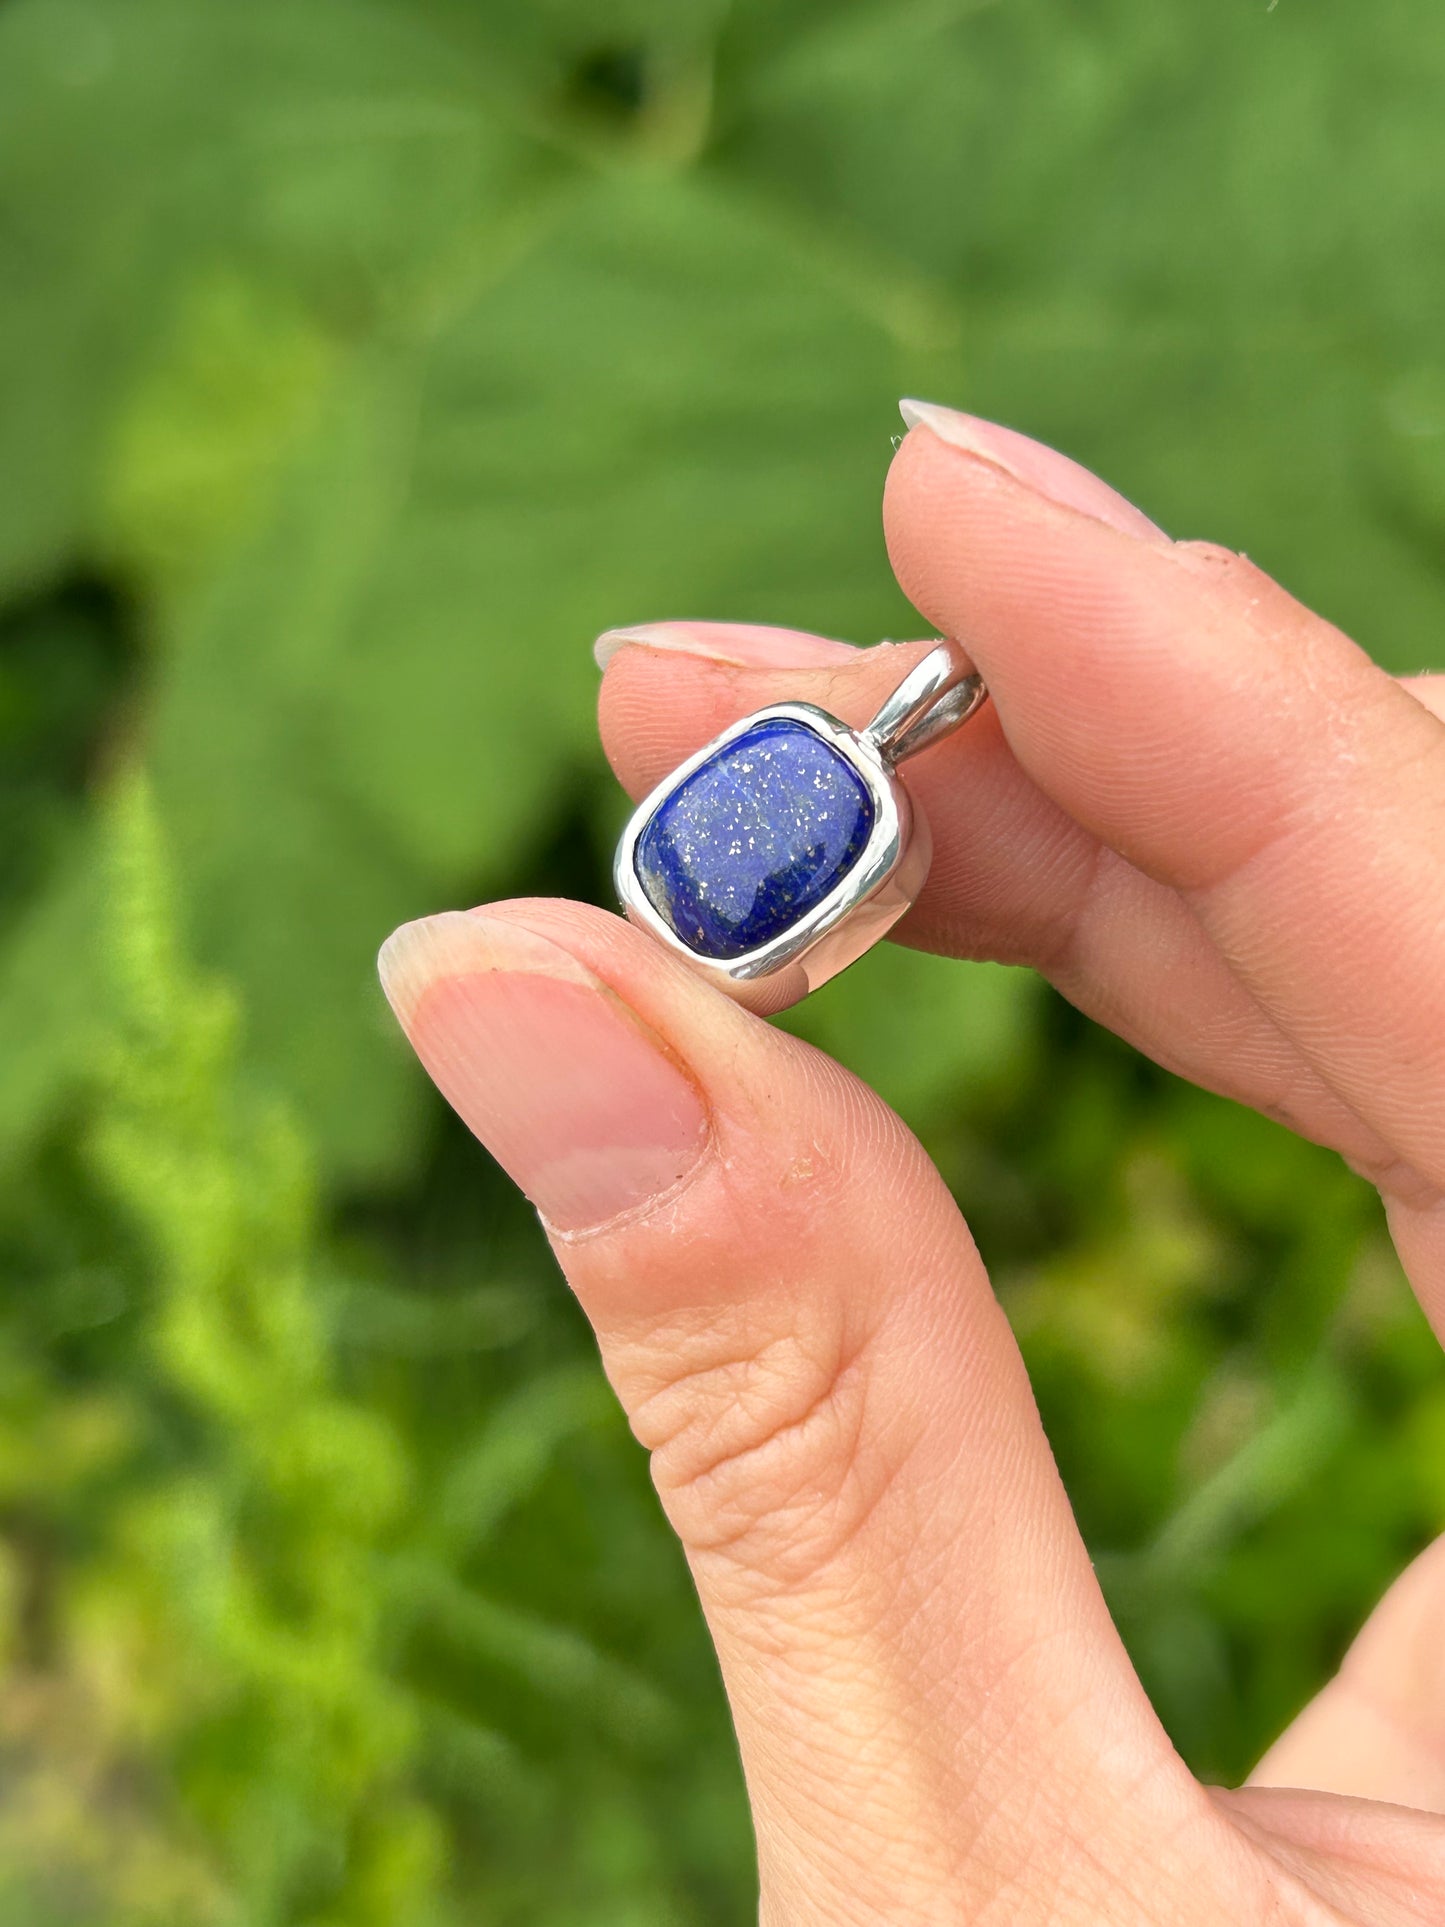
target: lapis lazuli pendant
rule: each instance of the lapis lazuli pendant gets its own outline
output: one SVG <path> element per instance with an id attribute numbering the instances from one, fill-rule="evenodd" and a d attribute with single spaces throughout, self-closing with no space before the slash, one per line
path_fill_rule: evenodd
<path id="1" fill-rule="evenodd" d="M 657 787 L 633 814 L 619 845 L 615 877 L 626 914 L 737 1000 L 764 1014 L 785 1008 L 846 966 L 881 937 L 912 903 L 927 873 L 931 850 L 927 825 L 895 771 L 895 764 L 957 727 L 985 700 L 983 685 L 955 644 L 945 643 L 930 652 L 902 682 L 866 728 L 857 732 L 812 704 L 783 702 L 753 713 L 720 734 Z"/>

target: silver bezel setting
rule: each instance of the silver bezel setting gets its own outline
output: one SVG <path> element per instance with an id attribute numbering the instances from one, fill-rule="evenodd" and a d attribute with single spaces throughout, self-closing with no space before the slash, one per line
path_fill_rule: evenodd
<path id="1" fill-rule="evenodd" d="M 619 842 L 615 864 L 616 887 L 627 917 L 736 1001 L 767 1015 L 797 1002 L 873 946 L 911 905 L 926 875 L 932 850 L 927 825 L 876 743 L 812 704 L 786 701 L 755 710 L 713 738 L 658 784 L 633 811 Z M 648 900 L 635 868 L 637 839 L 655 812 L 689 777 L 733 741 L 764 722 L 795 721 L 812 731 L 849 763 L 869 792 L 875 816 L 861 855 L 832 891 L 779 937 L 726 961 L 703 956 L 683 942 Z"/>

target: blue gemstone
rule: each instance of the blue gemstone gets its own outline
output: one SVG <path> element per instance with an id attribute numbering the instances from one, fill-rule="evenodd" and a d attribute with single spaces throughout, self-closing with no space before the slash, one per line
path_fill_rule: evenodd
<path id="1" fill-rule="evenodd" d="M 730 960 L 780 936 L 832 892 L 860 857 L 874 824 L 874 805 L 869 790 L 851 764 L 811 728 L 792 719 L 763 720 L 721 748 L 662 801 L 639 834 L 634 859 L 638 879 L 652 906 L 689 949 L 711 959 Z"/>

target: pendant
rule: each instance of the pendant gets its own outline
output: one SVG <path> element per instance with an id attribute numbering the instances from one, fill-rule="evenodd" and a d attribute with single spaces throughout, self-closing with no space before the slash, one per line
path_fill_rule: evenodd
<path id="1" fill-rule="evenodd" d="M 725 730 L 668 776 L 635 810 L 620 839 L 614 873 L 627 917 L 734 999 L 763 1015 L 786 1008 L 832 977 L 882 938 L 918 896 L 930 864 L 931 842 L 926 821 L 897 773 L 897 765 L 959 727 L 981 707 L 988 692 L 956 643 L 944 642 L 930 652 L 899 684 L 866 727 L 856 731 L 815 705 L 786 701 L 758 710 Z"/>

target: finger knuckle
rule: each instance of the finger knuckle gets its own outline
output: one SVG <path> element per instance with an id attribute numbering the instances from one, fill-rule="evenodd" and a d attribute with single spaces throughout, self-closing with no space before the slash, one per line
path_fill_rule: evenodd
<path id="1" fill-rule="evenodd" d="M 1428 1213 L 1445 1209 L 1445 1192 L 1440 1175 L 1422 1168 L 1420 1164 L 1400 1156 L 1389 1148 L 1382 1148 L 1377 1154 L 1348 1157 L 1349 1166 L 1377 1189 L 1388 1203 L 1397 1204 L 1415 1212 Z"/>
<path id="2" fill-rule="evenodd" d="M 829 1563 L 860 1530 L 892 1476 L 885 1453 L 869 1427 L 870 1341 L 834 1300 L 761 1332 L 746 1314 L 710 1327 L 679 1348 L 680 1368 L 633 1413 L 633 1428 L 652 1454 L 653 1477 L 670 1519 L 689 1551 L 793 1587 Z"/>

